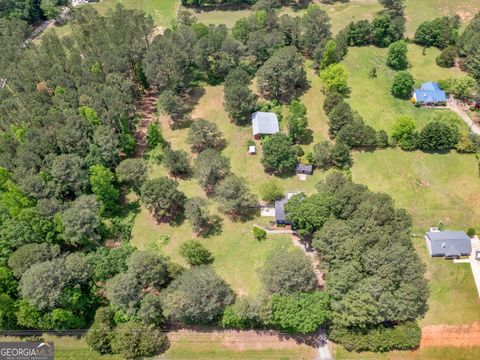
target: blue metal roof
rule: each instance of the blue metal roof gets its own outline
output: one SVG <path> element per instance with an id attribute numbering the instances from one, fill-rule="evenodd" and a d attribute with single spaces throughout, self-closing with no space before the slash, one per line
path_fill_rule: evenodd
<path id="1" fill-rule="evenodd" d="M 415 89 L 413 95 L 416 100 L 416 102 L 421 103 L 434 103 L 443 102 L 447 101 L 447 97 L 445 92 L 441 89 L 437 83 L 433 82 L 427 82 L 423 83 L 420 89 Z"/>
<path id="2" fill-rule="evenodd" d="M 436 91 L 441 91 L 441 89 L 439 85 L 437 83 L 433 82 L 425 82 L 427 83 L 423 83 L 421 87 L 421 90 Z"/>
<path id="3" fill-rule="evenodd" d="M 447 101 L 446 93 L 442 90 L 435 91 L 431 90 L 427 90 L 417 89 L 414 92 L 414 96 L 417 102 L 420 103 L 430 103 L 443 102 Z"/>

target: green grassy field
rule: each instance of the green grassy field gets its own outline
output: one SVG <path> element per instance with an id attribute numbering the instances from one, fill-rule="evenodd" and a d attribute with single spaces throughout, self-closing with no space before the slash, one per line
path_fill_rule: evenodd
<path id="1" fill-rule="evenodd" d="M 416 119 L 418 127 L 422 127 L 432 118 L 433 110 L 425 108 L 417 108 L 408 101 L 394 98 L 389 91 L 396 72 L 385 65 L 388 50 L 374 47 L 358 47 L 351 48 L 343 63 L 347 70 L 349 77 L 348 81 L 352 91 L 349 101 L 353 109 L 359 112 L 367 123 L 378 129 L 384 129 L 389 133 L 396 118 L 400 115 L 409 115 Z M 436 81 L 450 77 L 458 77 L 463 75 L 459 69 L 446 69 L 438 67 L 435 63 L 435 59 L 439 52 L 436 48 L 427 49 L 426 55 L 422 55 L 422 49 L 418 46 L 411 44 L 408 48 L 408 55 L 411 66 L 410 70 L 414 76 L 415 80 L 418 85 L 426 81 Z M 374 66 L 377 70 L 377 78 L 369 78 L 369 72 Z"/>
<path id="2" fill-rule="evenodd" d="M 259 217 L 252 221 L 244 223 L 230 221 L 227 217 L 223 217 L 224 222 L 222 234 L 201 241 L 211 250 L 215 257 L 214 267 L 218 273 L 230 283 L 239 294 L 259 292 L 260 285 L 256 271 L 262 264 L 268 253 L 279 247 L 289 249 L 294 247 L 289 236 L 281 235 L 270 235 L 266 241 L 260 242 L 253 239 L 252 228 L 254 224 L 266 224 L 273 219 Z M 261 157 L 261 146 L 257 143 L 257 155 L 248 155 L 245 145 L 247 139 L 252 139 L 251 127 L 240 127 L 232 123 L 223 109 L 223 86 L 206 86 L 205 91 L 192 115 L 195 118 L 204 118 L 217 124 L 227 140 L 227 145 L 223 152 L 231 161 L 231 169 L 233 173 L 244 178 L 252 192 L 258 194 L 260 185 L 272 177 L 265 173 L 260 161 Z M 139 248 L 146 248 L 158 242 L 161 235 L 167 235 L 171 238 L 168 244 L 161 246 L 161 251 L 183 264 L 183 260 L 178 253 L 178 249 L 181 244 L 194 236 L 188 222 L 176 227 L 165 224 L 156 224 L 147 210 L 142 209 L 136 220 L 132 236 L 132 243 Z M 315 142 L 321 138 L 319 129 L 326 129 L 326 119 L 320 114 L 321 103 L 315 104 L 315 96 L 320 92 L 318 79 L 311 72 L 312 86 L 305 95 L 306 103 L 311 102 L 311 110 L 309 110 L 309 121 L 315 131 Z M 313 193 L 315 184 L 324 177 L 324 173 L 317 171 L 314 176 L 308 177 L 307 181 L 300 181 L 296 176 L 277 180 L 286 191 L 302 190 L 308 193 Z M 190 150 L 186 140 L 188 129 L 171 130 L 162 117 L 162 127 L 165 138 L 169 140 L 174 149 Z M 204 195 L 196 180 L 180 180 L 180 189 L 190 196 Z M 165 176 L 167 172 L 163 166 L 151 165 L 151 178 Z M 212 199 L 211 208 L 215 211 L 218 205 Z"/>
<path id="3" fill-rule="evenodd" d="M 152 16 L 156 27 L 167 28 L 172 26 L 176 18 L 180 2 L 179 0 L 101 0 L 100 2 L 91 4 L 81 5 L 82 6 L 90 6 L 96 9 L 101 14 L 105 14 L 109 9 L 113 8 L 118 4 L 122 4 L 128 9 L 136 9 L 145 11 L 148 14 Z M 54 30 L 61 37 L 71 34 L 71 27 L 68 23 L 61 26 L 51 26 L 43 33 L 47 33 Z"/>
<path id="4" fill-rule="evenodd" d="M 342 29 L 352 21 L 356 21 L 364 19 L 372 20 L 376 13 L 382 9 L 377 0 L 352 0 L 348 3 L 338 3 L 329 5 L 316 1 L 319 6 L 327 12 L 331 19 L 332 28 L 332 32 L 335 33 Z M 254 12 L 248 7 L 223 7 L 220 9 L 216 8 L 207 10 L 201 9 L 184 8 L 193 13 L 200 22 L 217 25 L 222 24 L 232 27 L 238 19 L 249 15 Z M 305 11 L 305 7 L 300 7 L 284 7 L 279 11 L 279 15 L 288 14 L 292 16 L 301 16 Z"/>
<path id="5" fill-rule="evenodd" d="M 413 37 L 416 29 L 422 22 L 432 20 L 438 17 L 447 16 L 451 16 L 457 14 L 461 17 L 463 27 L 469 22 L 480 9 L 480 3 L 475 0 L 406 0 L 406 9 L 407 27 L 406 36 Z"/>
<path id="6" fill-rule="evenodd" d="M 454 152 L 447 154 L 429 154 L 418 151 L 410 152 L 390 149 L 368 153 L 354 153 L 353 181 L 368 185 L 370 189 L 390 194 L 395 200 L 398 206 L 404 208 L 413 216 L 414 232 L 420 236 L 413 239 L 417 252 L 422 258 L 427 267 L 427 275 L 432 293 L 429 299 L 429 310 L 420 325 L 439 324 L 464 324 L 480 320 L 480 303 L 469 264 L 456 264 L 450 261 L 430 258 L 421 234 L 441 219 L 452 230 L 466 230 L 469 226 L 479 227 L 480 210 L 477 206 L 480 202 L 480 182 L 476 157 L 472 155 L 458 154 Z"/>
<path id="7" fill-rule="evenodd" d="M 354 181 L 368 185 L 372 190 L 388 193 L 394 198 L 398 206 L 407 209 L 413 218 L 414 228 L 417 233 L 422 233 L 441 219 L 451 229 L 456 228 L 466 230 L 469 226 L 480 226 L 480 209 L 478 205 L 480 201 L 480 182 L 477 163 L 474 155 L 459 154 L 452 152 L 445 154 L 431 154 L 418 151 L 412 152 L 406 152 L 394 149 L 371 152 L 354 152 L 354 164 L 352 171 Z"/>

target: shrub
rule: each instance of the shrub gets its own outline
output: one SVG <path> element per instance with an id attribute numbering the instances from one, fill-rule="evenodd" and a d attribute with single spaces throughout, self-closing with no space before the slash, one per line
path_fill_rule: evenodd
<path id="1" fill-rule="evenodd" d="M 474 237 L 476 234 L 476 229 L 472 227 L 470 227 L 467 231 L 467 235 L 470 237 Z"/>
<path id="2" fill-rule="evenodd" d="M 387 65 L 395 70 L 402 70 L 406 69 L 408 65 L 407 52 L 407 43 L 403 40 L 401 40 L 390 44 L 389 49 L 387 60 Z"/>
<path id="3" fill-rule="evenodd" d="M 120 325 L 114 330 L 114 337 L 111 343 L 111 346 L 114 353 L 120 354 L 127 359 L 137 359 L 152 356 L 164 352 L 168 346 L 168 339 L 160 330 L 135 322 L 131 321 Z"/>
<path id="4" fill-rule="evenodd" d="M 447 150 L 455 147 L 458 142 L 459 138 L 459 131 L 457 126 L 443 121 L 437 120 L 433 120 L 426 125 L 420 132 L 420 145 L 422 149 L 429 150 Z"/>
<path id="5" fill-rule="evenodd" d="M 394 96 L 398 98 L 404 99 L 408 99 L 411 95 L 413 89 L 414 83 L 414 79 L 411 73 L 407 71 L 399 71 L 395 76 L 392 85 L 391 91 Z"/>
<path id="6" fill-rule="evenodd" d="M 236 300 L 235 303 L 226 307 L 220 323 L 222 327 L 227 328 L 244 329 L 257 328 L 263 325 L 261 310 L 262 305 L 260 299 L 248 297 L 244 297 Z"/>
<path id="7" fill-rule="evenodd" d="M 383 352 L 395 350 L 405 350 L 414 349 L 418 347 L 420 343 L 421 331 L 417 323 L 413 321 L 411 322 L 406 322 L 395 327 L 386 327 L 382 325 L 378 327 L 369 329 L 365 331 L 355 331 L 344 328 L 332 328 L 329 332 L 329 339 L 340 344 L 350 351 L 366 351 Z"/>
<path id="8" fill-rule="evenodd" d="M 330 316 L 329 303 L 329 295 L 325 292 L 314 292 L 310 293 L 298 293 L 286 296 L 274 294 L 271 299 L 271 321 L 272 325 L 282 330 L 298 333 L 308 334 L 316 331 L 327 322 Z"/>
<path id="9" fill-rule="evenodd" d="M 212 263 L 214 259 L 212 255 L 209 250 L 204 247 L 199 241 L 193 240 L 188 240 L 180 246 L 180 253 L 185 259 L 189 265 L 194 266 L 204 265 Z"/>
<path id="10" fill-rule="evenodd" d="M 458 54 L 458 48 L 455 46 L 448 46 L 447 48 L 443 49 L 441 53 L 436 57 L 436 62 L 440 67 L 449 68 L 454 66 L 455 64 L 455 60 Z"/>
<path id="11" fill-rule="evenodd" d="M 253 233 L 256 240 L 260 241 L 265 240 L 267 236 L 267 232 L 263 229 L 259 228 L 261 227 L 254 226 L 253 229 Z"/>

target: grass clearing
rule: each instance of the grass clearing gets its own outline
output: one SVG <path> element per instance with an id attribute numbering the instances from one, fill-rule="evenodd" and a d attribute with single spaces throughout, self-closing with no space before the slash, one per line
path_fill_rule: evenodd
<path id="1" fill-rule="evenodd" d="M 289 235 L 269 235 L 266 241 L 259 242 L 253 238 L 252 228 L 254 224 L 265 224 L 274 219 L 260 217 L 248 222 L 234 222 L 223 216 L 223 231 L 220 235 L 200 240 L 213 254 L 215 258 L 214 267 L 218 274 L 231 284 L 237 293 L 242 294 L 256 293 L 261 289 L 257 273 L 267 255 L 275 249 L 282 248 L 286 250 L 293 249 L 294 246 Z M 231 161 L 231 172 L 245 179 L 252 192 L 258 195 L 260 185 L 272 177 L 265 173 L 261 162 L 261 146 L 257 141 L 257 155 L 248 155 L 245 145 L 246 141 L 253 138 L 250 126 L 240 127 L 232 123 L 223 108 L 223 86 L 206 86 L 192 115 L 193 119 L 204 118 L 217 124 L 227 141 L 227 145 L 223 152 Z M 132 234 L 132 243 L 137 247 L 143 249 L 151 248 L 153 243 L 173 259 L 185 265 L 184 261 L 179 254 L 179 247 L 184 241 L 194 238 L 188 220 L 179 226 L 171 226 L 167 224 L 157 224 L 146 209 L 142 209 L 136 219 Z M 301 181 L 295 176 L 288 178 L 279 178 L 278 182 L 286 191 L 301 190 L 313 194 L 315 184 L 325 176 L 324 172 L 316 171 L 314 175 L 308 177 L 307 181 Z M 321 111 L 322 100 L 313 106 L 315 95 L 320 94 L 319 83 L 312 75 L 312 86 L 304 96 L 312 103 L 312 111 L 309 115 L 309 122 L 319 128 L 326 126 L 325 118 L 317 119 Z M 188 129 L 170 129 L 166 124 L 165 118 L 161 118 L 163 133 L 174 149 L 183 149 L 190 152 L 190 148 L 186 141 Z M 188 197 L 205 196 L 195 179 L 179 180 L 179 187 Z M 150 178 L 168 175 L 166 169 L 161 165 L 150 165 Z M 170 241 L 166 244 L 160 244 L 160 235 L 169 235 Z M 212 199 L 209 206 L 215 212 L 218 204 Z"/>
<path id="2" fill-rule="evenodd" d="M 179 0 L 147 0 L 149 1 L 141 0 L 103 0 L 98 3 L 89 4 L 94 8 L 99 11 L 100 15 L 106 13 L 108 9 L 115 7 L 118 4 L 122 4 L 128 9 L 135 9 L 142 10 L 153 17 L 156 26 L 162 27 L 164 28 L 171 27 L 176 18 L 179 6 Z"/>
<path id="3" fill-rule="evenodd" d="M 451 229 L 466 229 L 472 226 L 478 228 L 480 216 L 480 182 L 477 161 L 474 155 L 460 154 L 452 152 L 445 154 L 432 154 L 419 151 L 407 152 L 396 149 L 389 149 L 372 152 L 354 152 L 354 165 L 352 169 L 353 181 L 368 185 L 372 190 L 388 193 L 394 198 L 398 206 L 406 209 L 413 216 L 414 231 L 421 234 L 427 229 L 441 220 Z"/>
<path id="4" fill-rule="evenodd" d="M 118 355 L 102 355 L 90 349 L 82 337 L 77 337 L 67 336 L 59 337 L 45 334 L 41 336 L 42 341 L 54 343 L 54 351 L 55 359 L 60 360 L 122 360 L 123 358 Z M 1 342 L 16 341 L 26 341 L 26 339 L 21 339 L 17 337 L 10 337 L 2 336 L 0 339 Z"/>
<path id="5" fill-rule="evenodd" d="M 451 16 L 457 14 L 461 17 L 463 28 L 469 22 L 480 9 L 480 3 L 475 0 L 424 0 L 420 1 L 416 0 L 406 0 L 406 13 L 407 23 L 406 36 L 412 38 L 416 30 L 421 23 L 425 21 L 429 21 L 442 16 Z"/>
<path id="6" fill-rule="evenodd" d="M 382 129 L 390 132 L 396 118 L 401 115 L 408 115 L 416 119 L 418 127 L 422 127 L 431 119 L 434 110 L 425 108 L 417 108 L 408 101 L 395 98 L 390 92 L 392 82 L 396 72 L 385 65 L 388 49 L 370 47 L 358 47 L 350 48 L 348 54 L 343 62 L 349 75 L 349 84 L 351 91 L 349 101 L 353 109 L 359 112 L 366 122 L 378 130 Z M 434 62 L 439 50 L 431 48 L 426 50 L 426 55 L 422 55 L 422 48 L 411 43 L 408 47 L 408 54 L 411 65 L 410 70 L 414 76 L 417 86 L 426 81 L 436 81 L 450 77 L 458 77 L 464 75 L 459 69 L 446 69 L 438 67 Z M 371 78 L 368 73 L 374 66 L 377 70 L 377 78 Z"/>
<path id="7" fill-rule="evenodd" d="M 167 28 L 172 26 L 176 18 L 180 2 L 179 0 L 147 0 L 149 1 L 141 0 L 101 0 L 100 2 L 81 5 L 82 6 L 90 6 L 96 9 L 101 14 L 105 14 L 109 9 L 113 9 L 118 4 L 122 4 L 125 8 L 142 10 L 153 17 L 155 27 Z M 43 33 L 54 31 L 61 37 L 63 37 L 71 34 L 72 30 L 70 24 L 68 23 L 60 26 L 50 25 Z"/>
<path id="8" fill-rule="evenodd" d="M 382 8 L 377 0 L 352 0 L 348 3 L 337 3 L 328 5 L 318 1 L 314 1 L 323 9 L 324 9 L 331 18 L 332 32 L 336 33 L 351 22 L 364 19 L 371 20 Z M 223 6 L 220 8 L 209 8 L 205 9 L 191 8 L 182 8 L 193 13 L 200 23 L 217 25 L 224 24 L 228 27 L 232 27 L 238 19 L 251 15 L 253 12 L 249 7 L 229 6 L 231 7 Z M 305 12 L 305 6 L 294 6 L 292 7 L 284 7 L 279 10 L 279 15 L 287 14 L 291 16 L 302 16 Z"/>
<path id="9" fill-rule="evenodd" d="M 371 152 L 354 152 L 354 165 L 352 169 L 353 181 L 368 185 L 370 189 L 390 194 L 398 206 L 404 208 L 412 215 L 414 232 L 420 235 L 412 239 L 416 249 L 426 266 L 431 292 L 429 300 L 429 310 L 424 318 L 420 322 L 421 326 L 435 324 L 466 324 L 480 320 L 480 302 L 469 264 L 458 264 L 439 258 L 430 258 L 422 235 L 431 226 L 441 220 L 452 230 L 465 230 L 471 226 L 478 228 L 480 215 L 480 184 L 476 156 L 451 152 L 447 154 L 429 154 L 418 151 L 408 152 L 392 149 Z"/>

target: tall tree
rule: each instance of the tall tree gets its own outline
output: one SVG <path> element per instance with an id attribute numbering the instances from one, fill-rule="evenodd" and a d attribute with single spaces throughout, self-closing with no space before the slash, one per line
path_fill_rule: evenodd
<path id="1" fill-rule="evenodd" d="M 184 204 L 186 200 L 185 194 L 177 189 L 178 183 L 174 180 L 164 177 L 163 177 L 152 180 L 147 180 L 143 185 L 141 189 L 141 198 L 150 212 L 152 212 L 157 221 L 169 221 L 173 220 L 178 216 L 182 214 L 184 209 Z"/>

